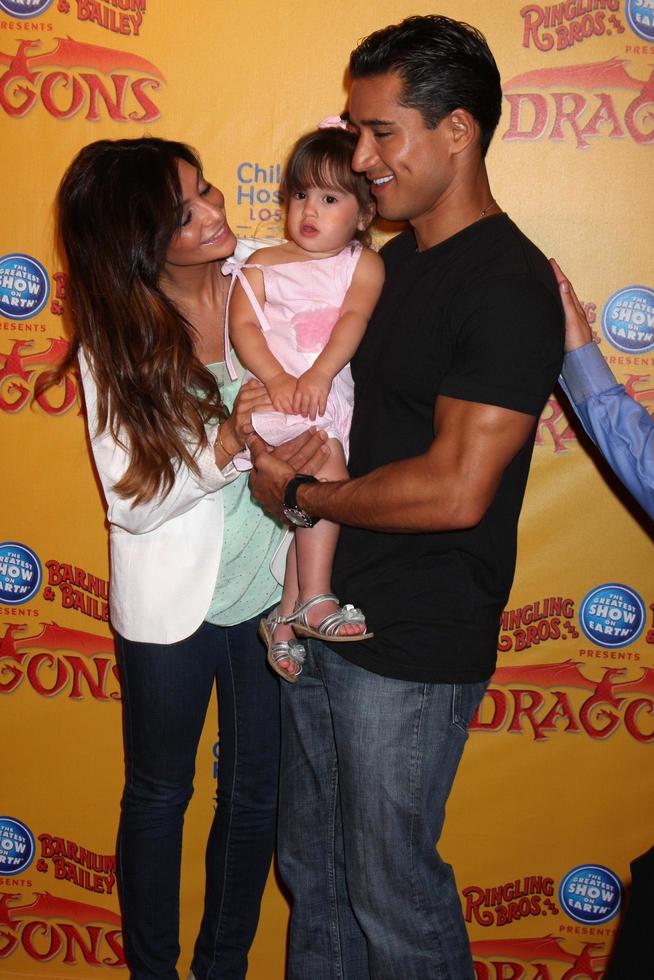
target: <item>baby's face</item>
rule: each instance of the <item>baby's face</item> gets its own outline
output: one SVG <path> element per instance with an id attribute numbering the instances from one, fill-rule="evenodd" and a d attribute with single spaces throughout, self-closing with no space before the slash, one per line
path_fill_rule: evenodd
<path id="1" fill-rule="evenodd" d="M 355 195 L 335 186 L 312 186 L 292 193 L 289 197 L 287 209 L 287 231 L 290 238 L 300 247 L 318 257 L 324 257 L 338 253 L 355 235 L 357 229 L 365 227 Z"/>

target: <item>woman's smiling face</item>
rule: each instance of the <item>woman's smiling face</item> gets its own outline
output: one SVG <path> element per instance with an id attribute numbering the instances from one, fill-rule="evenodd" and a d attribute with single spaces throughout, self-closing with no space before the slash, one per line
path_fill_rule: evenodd
<path id="1" fill-rule="evenodd" d="M 236 246 L 236 239 L 227 222 L 224 197 L 220 190 L 206 181 L 202 174 L 193 166 L 184 160 L 178 160 L 178 171 L 183 200 L 183 209 L 180 227 L 171 240 L 168 249 L 166 259 L 167 264 L 182 266 L 202 264 L 222 259 L 232 255 Z"/>

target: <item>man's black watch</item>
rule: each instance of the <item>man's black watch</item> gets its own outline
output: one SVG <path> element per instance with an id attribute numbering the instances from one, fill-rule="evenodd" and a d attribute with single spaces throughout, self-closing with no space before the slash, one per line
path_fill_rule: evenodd
<path id="1" fill-rule="evenodd" d="M 306 483 L 315 483 L 319 481 L 313 476 L 302 474 L 296 474 L 289 482 L 286 487 L 284 495 L 284 503 L 283 512 L 285 517 L 289 522 L 298 527 L 311 528 L 317 523 L 320 518 L 315 518 L 310 515 L 302 508 L 297 504 L 297 491 L 299 486 Z"/>

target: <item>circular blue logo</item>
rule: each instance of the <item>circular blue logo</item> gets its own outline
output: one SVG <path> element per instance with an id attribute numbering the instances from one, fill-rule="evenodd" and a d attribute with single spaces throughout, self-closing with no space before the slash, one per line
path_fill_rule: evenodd
<path id="1" fill-rule="evenodd" d="M 15 542 L 1 542 L 0 547 L 0 603 L 11 605 L 20 605 L 30 600 L 39 590 L 42 578 L 41 564 L 36 554 L 26 546 Z"/>
<path id="2" fill-rule="evenodd" d="M 602 325 L 605 336 L 615 347 L 624 352 L 638 354 L 654 349 L 654 289 L 644 286 L 629 286 L 618 291 L 610 297 L 603 308 Z"/>
<path id="3" fill-rule="evenodd" d="M 622 888 L 619 878 L 605 866 L 590 864 L 575 867 L 562 879 L 559 889 L 559 898 L 561 906 L 568 915 L 577 922 L 590 925 L 596 925 L 610 920 L 618 913 L 621 904 Z"/>
<path id="4" fill-rule="evenodd" d="M 27 19 L 36 17 L 45 12 L 54 0 L 0 0 L 0 10 L 14 17 L 22 19 Z"/>
<path id="5" fill-rule="evenodd" d="M 648 41 L 654 41 L 654 7 L 651 0 L 625 0 L 625 14 L 629 25 L 633 32 L 640 37 Z"/>
<path id="6" fill-rule="evenodd" d="M 43 308 L 47 302 L 50 290 L 48 274 L 42 265 L 35 259 L 24 254 L 16 253 L 0 257 L 0 314 L 15 320 L 25 320 L 37 315 Z"/>
<path id="7" fill-rule="evenodd" d="M 588 638 L 599 645 L 608 648 L 616 648 L 626 646 L 637 639 L 644 627 L 646 615 L 644 603 L 640 595 L 627 586 L 615 582 L 596 587 L 585 596 L 580 607 L 579 614 L 580 625 Z"/>
<path id="8" fill-rule="evenodd" d="M 10 876 L 19 874 L 26 870 L 32 862 L 35 854 L 35 842 L 34 837 L 28 827 L 21 822 L 11 817 L 0 816 L 0 876 Z"/>

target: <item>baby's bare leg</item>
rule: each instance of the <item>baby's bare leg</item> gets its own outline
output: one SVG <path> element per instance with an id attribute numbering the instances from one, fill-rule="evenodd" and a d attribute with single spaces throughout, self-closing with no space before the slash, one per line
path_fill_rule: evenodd
<path id="1" fill-rule="evenodd" d="M 299 599 L 302 604 L 317 595 L 331 592 L 331 578 L 332 566 L 340 529 L 339 525 L 323 519 L 312 528 L 300 528 L 296 529 L 297 571 L 299 583 Z M 317 474 L 318 478 L 335 481 L 347 479 L 348 475 L 342 444 L 337 440 L 332 438 L 328 442 L 331 453 L 324 465 Z M 317 626 L 327 615 L 335 610 L 335 603 L 325 602 L 312 607 L 307 614 L 308 623 L 313 627 Z M 365 631 L 365 624 L 344 623 L 338 630 L 338 635 L 354 635 Z M 338 597 L 347 602 L 347 597 Z"/>
<path id="2" fill-rule="evenodd" d="M 279 605 L 279 614 L 284 617 L 293 613 L 299 592 L 297 569 L 296 544 L 294 538 L 289 548 L 287 555 L 282 595 Z M 276 626 L 273 633 L 275 642 L 288 641 L 296 637 L 290 625 L 281 624 Z M 278 662 L 281 668 L 289 673 L 296 673 L 300 666 L 291 660 L 283 659 Z"/>

